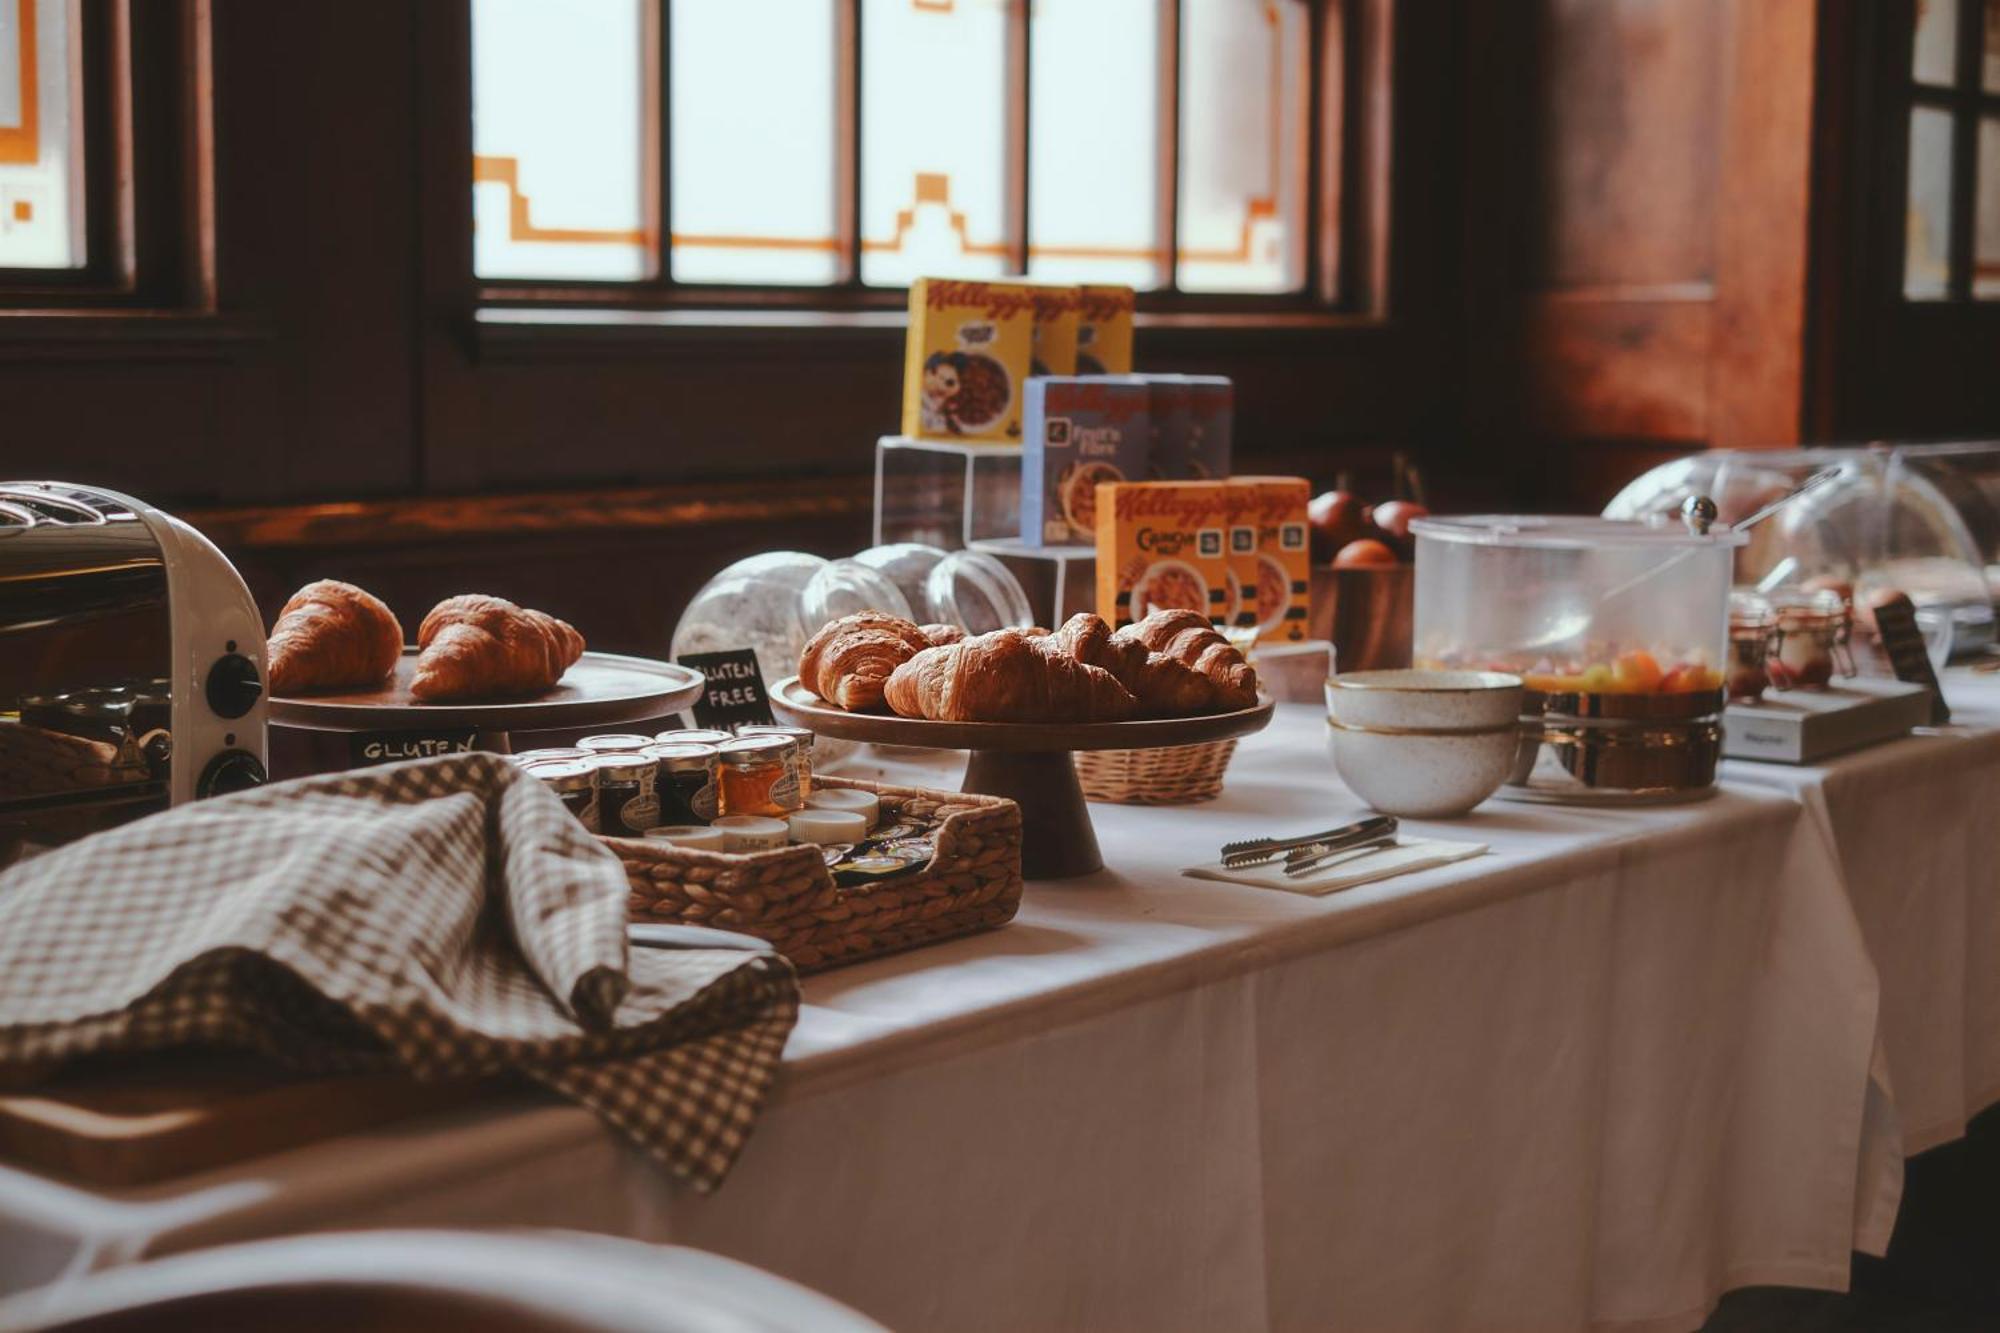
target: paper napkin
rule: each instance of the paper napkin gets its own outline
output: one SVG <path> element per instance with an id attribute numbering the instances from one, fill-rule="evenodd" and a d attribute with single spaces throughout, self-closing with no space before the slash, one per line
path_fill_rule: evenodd
<path id="1" fill-rule="evenodd" d="M 1182 870 L 1186 876 L 1318 896 L 1406 873 L 1444 865 L 1484 854 L 1489 850 L 1487 844 L 1406 838 L 1397 845 L 1336 859 L 1315 872 L 1296 877 L 1285 874 L 1283 857 L 1270 863 L 1241 869 L 1225 869 L 1219 862 Z"/>

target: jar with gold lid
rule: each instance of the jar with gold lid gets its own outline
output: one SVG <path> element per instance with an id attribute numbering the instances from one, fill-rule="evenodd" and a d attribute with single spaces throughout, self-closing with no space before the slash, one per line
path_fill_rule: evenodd
<path id="1" fill-rule="evenodd" d="M 719 805 L 721 815 L 745 815 L 779 818 L 804 806 L 797 770 L 797 746 L 790 737 L 779 735 L 751 735 L 737 738 L 717 746 Z"/>
<path id="2" fill-rule="evenodd" d="M 802 800 L 812 795 L 813 761 L 815 734 L 808 728 L 778 724 L 741 724 L 736 729 L 736 736 L 776 735 L 789 738 L 795 743 L 795 763 L 799 789 Z"/>
<path id="3" fill-rule="evenodd" d="M 1732 592 L 1729 599 L 1729 644 L 1725 681 L 1727 696 L 1731 702 L 1759 700 L 1770 683 L 1767 665 L 1775 624 L 1774 610 L 1768 599 L 1754 590 L 1743 589 Z"/>

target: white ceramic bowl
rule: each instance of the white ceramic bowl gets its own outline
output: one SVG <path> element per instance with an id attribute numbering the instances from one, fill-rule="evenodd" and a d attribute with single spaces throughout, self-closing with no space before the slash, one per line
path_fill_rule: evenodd
<path id="1" fill-rule="evenodd" d="M 1520 714 L 1524 685 L 1519 677 L 1497 672 L 1394 669 L 1343 673 L 1327 680 L 1325 693 L 1330 717 L 1344 726 L 1425 731 L 1472 731 L 1515 726 Z"/>
<path id="2" fill-rule="evenodd" d="M 1328 732 L 1335 768 L 1346 785 L 1373 808 L 1382 813 L 1415 818 L 1440 818 L 1462 815 L 1492 795 L 1510 775 L 1516 755 L 1517 729 L 1511 725 L 1500 729 L 1424 734 L 1347 730 L 1329 718 Z"/>

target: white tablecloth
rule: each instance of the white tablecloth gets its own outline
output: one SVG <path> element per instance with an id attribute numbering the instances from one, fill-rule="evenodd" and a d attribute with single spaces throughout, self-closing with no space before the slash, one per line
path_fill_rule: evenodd
<path id="1" fill-rule="evenodd" d="M 355 1136 L 164 1187 L 99 1194 L 0 1169 L 0 1285 L 19 1286 L 151 1253 L 308 1227 L 491 1224 L 575 1226 L 710 1248 L 791 1277 L 902 1329 L 1694 1328 L 1724 1288 L 1753 1282 L 1843 1288 L 1851 1249 L 1884 1246 L 1900 1188 L 1900 1128 L 1869 1072 L 1878 1063 L 1876 983 L 1829 844 L 1786 792 L 1732 782 L 1712 801 L 1672 809 L 1588 811 L 1493 802 L 1465 821 L 1412 824 L 1413 833 L 1490 841 L 1494 855 L 1317 899 L 1178 877 L 1228 838 L 1322 826 L 1358 808 L 1330 774 L 1317 712 L 1291 706 L 1238 753 L 1224 799 L 1192 809 L 1093 808 L 1111 870 L 1081 881 L 1031 885 L 1018 922 L 1002 931 L 812 978 L 780 1091 L 735 1174 L 711 1200 L 678 1193 L 579 1111 L 523 1100 Z M 893 777 L 950 783 L 950 772 L 896 767 Z"/>
<path id="2" fill-rule="evenodd" d="M 1814 827 L 1833 850 L 1882 985 L 1882 1041 L 1909 1154 L 1962 1136 L 1970 1116 L 2000 1100 L 2000 865 L 2000 677 L 1955 668 L 1944 677 L 1953 723 L 1911 738 L 1802 767 L 1728 761 L 1723 774 L 1732 782 L 1768 784 L 1792 793 L 1804 803 Z"/>

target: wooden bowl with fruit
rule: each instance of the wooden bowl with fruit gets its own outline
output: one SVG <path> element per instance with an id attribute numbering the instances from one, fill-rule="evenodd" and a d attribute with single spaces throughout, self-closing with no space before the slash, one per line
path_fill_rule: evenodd
<path id="1" fill-rule="evenodd" d="M 1371 506 L 1349 490 L 1330 490 L 1312 499 L 1307 510 L 1313 558 L 1311 586 L 1311 636 L 1334 643 L 1336 669 L 1345 672 L 1410 666 L 1414 587 L 1413 541 L 1408 524 L 1430 512 L 1416 501 L 1398 499 Z"/>

